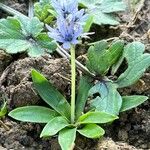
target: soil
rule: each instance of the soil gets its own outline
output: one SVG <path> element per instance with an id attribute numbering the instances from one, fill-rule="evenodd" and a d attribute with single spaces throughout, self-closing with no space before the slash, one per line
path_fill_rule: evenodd
<path id="1" fill-rule="evenodd" d="M 46 56 L 42 57 L 36 58 L 31 58 L 27 57 L 23 59 L 20 59 L 11 63 L 9 66 L 9 70 L 8 68 L 3 72 L 1 80 L 1 87 L 7 96 L 8 98 L 8 105 L 10 109 L 16 107 L 28 105 L 34 105 L 39 103 L 40 99 L 33 88 L 32 82 L 31 79 L 31 71 L 33 68 L 37 70 L 43 74 L 61 93 L 68 91 L 70 84 L 70 82 L 65 78 L 70 78 L 70 68 L 69 64 L 67 60 L 62 58 L 58 59 L 53 59 L 52 60 L 50 56 Z"/>
<path id="2" fill-rule="evenodd" d="M 38 105 L 46 105 L 40 98 L 36 92 L 32 84 L 31 77 L 31 69 L 35 69 L 44 74 L 49 81 L 56 86 L 59 91 L 69 99 L 70 89 L 70 66 L 67 60 L 62 58 L 55 58 L 55 59 L 48 55 L 42 57 L 36 58 L 30 58 L 23 55 L 11 56 L 0 50 L 0 90 L 4 93 L 8 100 L 8 105 L 9 111 L 16 107 L 34 104 Z M 150 150 L 150 101 L 148 101 L 143 104 L 137 108 L 121 114 L 119 120 L 115 121 L 113 124 L 106 128 L 106 132 L 105 137 L 99 140 L 92 140 L 88 139 L 78 136 L 75 149 L 78 150 Z M 36 124 L 17 122 L 7 116 L 1 120 L 10 128 L 7 131 L 4 127 L 0 126 L 0 150 L 37 150 L 61 150 L 58 144 L 57 137 L 54 137 L 46 139 L 40 139 L 39 136 L 41 131 L 43 127 L 43 124 Z M 95 39 L 99 40 L 99 35 L 101 34 L 104 36 L 100 38 L 111 38 L 114 36 L 119 36 L 127 41 L 131 41 L 135 40 L 142 41 L 146 46 L 146 51 L 150 52 L 150 31 L 150 0 L 145 0 L 144 5 L 139 6 L 140 9 L 133 24 L 132 21 L 134 14 L 131 13 L 121 14 L 120 15 L 123 26 L 111 27 L 110 26 L 104 27 L 99 27 L 101 32 L 102 33 L 98 33 Z M 139 82 L 132 86 L 128 88 L 121 89 L 120 92 L 124 95 L 128 95 L 139 94 L 143 95 L 150 96 L 150 69 L 148 69 Z M 27 14 L 27 1 L 23 0 L 8 0 L 4 2 L 9 6 L 16 9 L 25 14 Z M 130 17 L 130 21 L 129 26 L 124 26 Z M 0 12 L 0 17 L 5 16 L 4 12 Z M 97 26 L 92 29 L 97 29 Z"/>
<path id="3" fill-rule="evenodd" d="M 18 11 L 26 15 L 28 11 L 27 12 L 28 8 L 28 1 L 30 0 L 6 0 L 8 1 L 4 0 L 4 2 L 2 3 L 6 4 L 6 5 L 11 7 L 12 8 L 13 8 Z"/>

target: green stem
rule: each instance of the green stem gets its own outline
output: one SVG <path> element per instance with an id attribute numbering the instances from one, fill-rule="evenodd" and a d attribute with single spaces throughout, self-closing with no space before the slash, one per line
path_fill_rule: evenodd
<path id="1" fill-rule="evenodd" d="M 75 86 L 76 76 L 76 72 L 75 57 L 75 50 L 74 46 L 71 46 L 71 122 L 73 125 L 75 118 Z"/>
<path id="2" fill-rule="evenodd" d="M 29 0 L 29 5 L 28 12 L 28 16 L 29 18 L 33 18 L 34 16 L 34 5 L 33 0 Z"/>

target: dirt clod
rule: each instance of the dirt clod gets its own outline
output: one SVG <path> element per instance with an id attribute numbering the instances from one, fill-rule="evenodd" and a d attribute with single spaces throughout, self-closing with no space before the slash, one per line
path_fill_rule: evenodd
<path id="1" fill-rule="evenodd" d="M 0 77 L 2 73 L 11 61 L 12 59 L 12 58 L 8 53 L 7 55 L 4 51 L 0 50 Z"/>
<path id="2" fill-rule="evenodd" d="M 96 150 L 140 150 L 138 149 L 137 149 L 133 146 L 128 145 L 127 143 L 121 142 L 115 142 L 111 139 L 109 138 L 105 138 L 107 139 L 104 139 L 100 141 L 99 142 L 97 146 Z"/>

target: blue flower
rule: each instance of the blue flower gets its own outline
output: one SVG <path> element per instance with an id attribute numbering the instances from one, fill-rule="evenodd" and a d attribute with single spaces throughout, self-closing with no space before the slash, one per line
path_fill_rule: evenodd
<path id="1" fill-rule="evenodd" d="M 80 9 L 82 10 L 78 11 L 78 1 L 76 0 L 52 0 L 51 2 L 53 7 L 57 13 L 59 17 L 63 17 L 64 19 L 68 19 L 69 21 L 73 21 L 77 23 L 83 24 L 87 19 L 88 15 L 85 15 L 85 13 L 84 9 Z"/>
<path id="2" fill-rule="evenodd" d="M 88 19 L 88 15 L 84 13 L 86 12 L 84 11 L 86 10 L 82 9 L 78 11 L 69 15 L 68 17 L 69 21 L 73 21 L 77 24 L 79 24 L 84 25 L 86 20 Z"/>
<path id="3" fill-rule="evenodd" d="M 78 25 L 77 25 L 73 22 L 72 21 L 69 25 L 65 20 L 63 20 L 60 18 L 58 18 L 57 21 L 57 28 L 54 29 L 49 26 L 47 26 L 47 29 L 51 32 L 48 32 L 49 37 L 53 38 L 54 39 L 58 42 L 63 43 L 63 48 L 68 49 L 71 47 L 71 44 L 76 45 L 78 42 L 77 38 L 82 35 L 83 30 L 82 26 Z"/>
<path id="4" fill-rule="evenodd" d="M 55 10 L 58 14 L 56 25 L 56 28 L 52 28 L 48 26 L 47 27 L 48 31 L 49 29 L 48 35 L 55 40 L 63 44 L 63 48 L 68 49 L 70 48 L 72 44 L 75 45 L 79 42 L 78 39 L 78 37 L 82 36 L 83 30 L 83 25 L 85 22 L 87 18 L 87 14 L 86 16 L 85 13 L 84 9 L 78 10 L 78 4 L 77 0 L 52 0 L 51 3 Z"/>
<path id="5" fill-rule="evenodd" d="M 52 0 L 51 3 L 53 7 L 59 16 L 63 16 L 65 19 L 69 14 L 73 14 L 77 12 L 78 10 L 78 4 L 77 0 Z"/>

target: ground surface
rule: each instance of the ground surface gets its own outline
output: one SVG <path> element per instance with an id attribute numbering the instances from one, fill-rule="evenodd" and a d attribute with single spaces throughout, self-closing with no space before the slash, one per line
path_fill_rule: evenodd
<path id="1" fill-rule="evenodd" d="M 30 70 L 33 68 L 40 70 L 45 76 L 55 84 L 58 89 L 68 97 L 69 93 L 70 86 L 70 82 L 63 77 L 70 78 L 70 67 L 68 62 L 64 59 L 59 58 L 55 59 L 48 56 L 37 58 L 29 58 L 25 56 L 11 56 L 7 54 L 0 50 L 0 82 L 1 90 L 6 93 L 8 99 L 8 103 L 9 111 L 15 107 L 27 105 L 32 104 L 36 104 L 45 105 L 40 100 L 39 96 L 35 92 L 31 81 Z M 120 119 L 107 128 L 105 138 L 99 140 L 91 140 L 81 137 L 80 136 L 76 142 L 76 150 L 81 150 L 146 150 L 150 149 L 150 102 L 147 101 L 139 107 L 128 112 L 120 115 Z M 7 131 L 4 127 L 0 126 L 0 150 L 6 149 L 21 150 L 25 149 L 26 150 L 60 150 L 56 137 L 49 139 L 40 139 L 39 135 L 44 125 L 17 122 L 7 117 L 2 120 L 9 128 Z M 137 6 L 137 10 L 139 11 L 132 13 L 120 14 L 122 25 L 117 27 L 106 27 L 95 28 L 100 32 L 96 32 L 96 40 L 103 38 L 110 38 L 114 37 L 114 33 L 119 36 L 127 41 L 131 41 L 136 40 L 142 41 L 146 46 L 146 51 L 150 52 L 150 0 L 145 0 L 145 2 Z M 140 81 L 135 85 L 131 87 L 125 89 L 119 90 L 123 95 L 140 94 L 150 96 L 150 70 L 147 70 Z M 4 3 L 26 14 L 27 12 L 27 4 L 22 0 L 9 0 Z M 1 17 L 5 17 L 7 15 L 3 13 L 5 12 L 0 12 Z M 129 21 L 128 25 L 125 24 Z"/>

